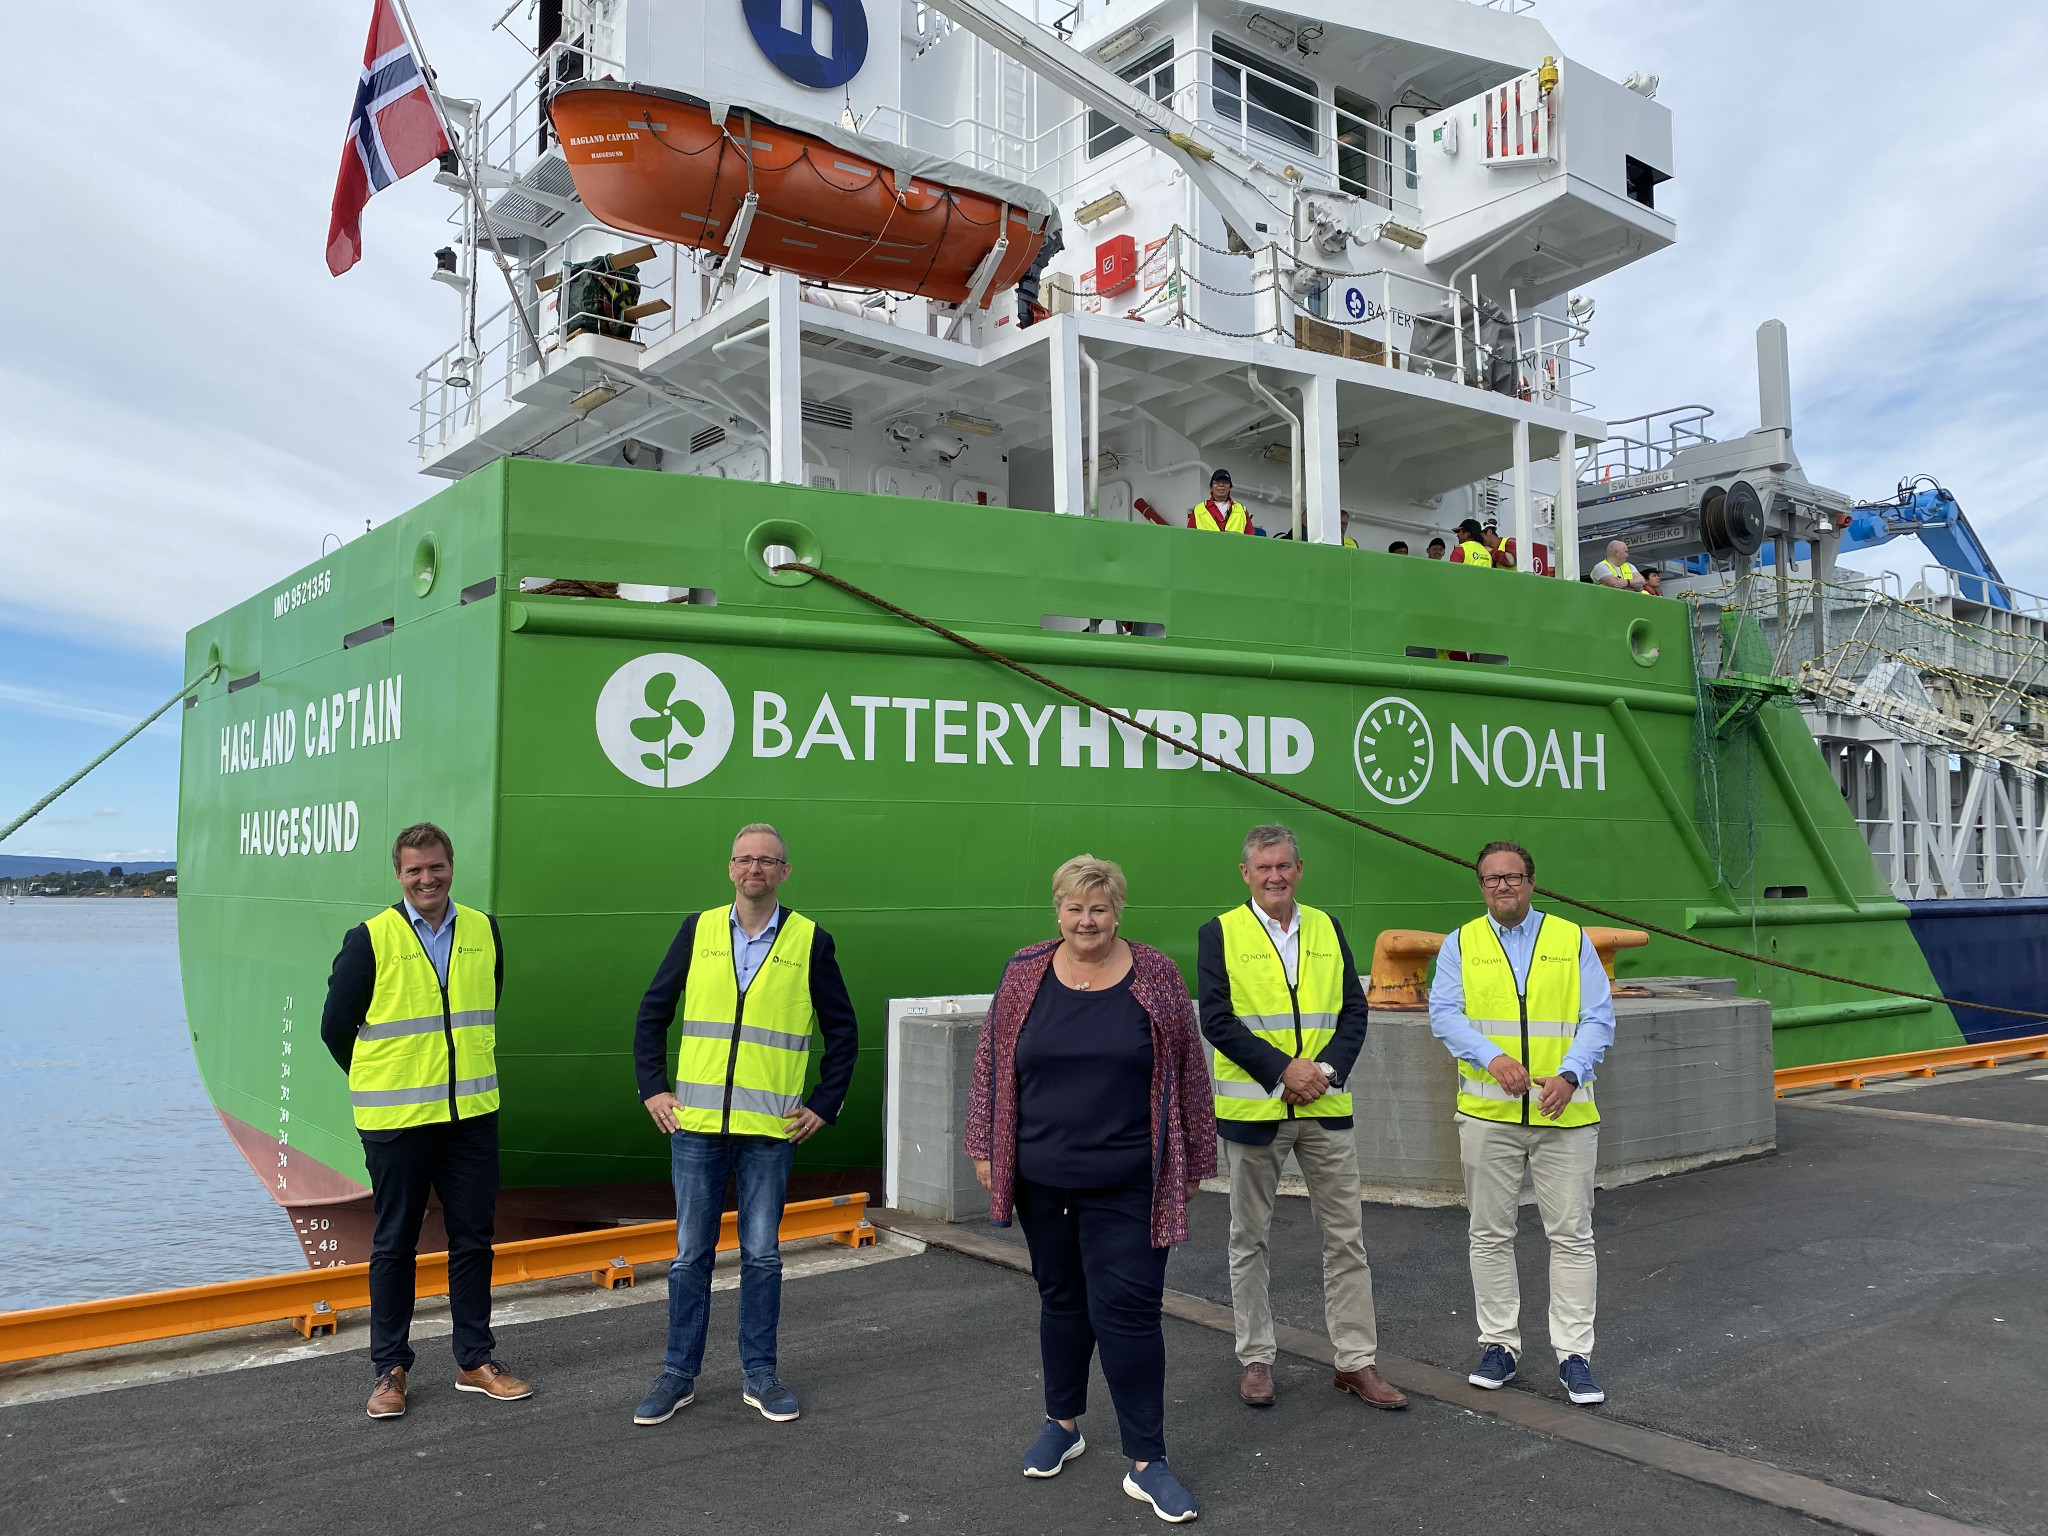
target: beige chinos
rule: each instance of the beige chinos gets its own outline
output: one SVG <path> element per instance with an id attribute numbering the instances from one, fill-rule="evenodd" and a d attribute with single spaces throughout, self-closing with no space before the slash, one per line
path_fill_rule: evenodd
<path id="1" fill-rule="evenodd" d="M 1514 1248 L 1524 1168 L 1528 1169 L 1549 1244 L 1549 1339 L 1561 1363 L 1572 1354 L 1590 1358 L 1593 1351 L 1597 1279 L 1592 1220 L 1599 1123 L 1569 1128 L 1505 1123 L 1457 1115 L 1461 1155 L 1469 1212 L 1470 1265 L 1481 1345 L 1500 1344 L 1521 1358 L 1520 1295 Z"/>
<path id="2" fill-rule="evenodd" d="M 1308 1188 L 1311 1211 L 1322 1238 L 1326 1323 L 1339 1371 L 1355 1371 L 1376 1363 L 1377 1339 L 1371 1272 L 1362 1236 L 1360 1176 L 1353 1128 L 1329 1128 L 1312 1117 L 1276 1121 L 1274 1142 L 1264 1147 L 1224 1140 L 1231 1183 L 1231 1223 L 1228 1252 L 1237 1359 L 1241 1365 L 1276 1360 L 1276 1343 L 1269 1291 L 1271 1227 L 1280 1171 L 1292 1150 Z"/>

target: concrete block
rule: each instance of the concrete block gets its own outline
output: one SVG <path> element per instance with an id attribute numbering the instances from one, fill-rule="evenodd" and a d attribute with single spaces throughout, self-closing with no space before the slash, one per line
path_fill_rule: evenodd
<path id="1" fill-rule="evenodd" d="M 950 1222 L 986 1214 L 989 1202 L 962 1147 L 974 1061 L 990 1000 L 988 996 L 893 1000 L 890 1005 L 885 1116 L 885 1183 L 889 1205 L 923 1217 Z"/>

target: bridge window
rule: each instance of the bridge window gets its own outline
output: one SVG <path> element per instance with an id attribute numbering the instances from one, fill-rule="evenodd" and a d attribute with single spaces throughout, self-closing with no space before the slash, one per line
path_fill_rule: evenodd
<path id="1" fill-rule="evenodd" d="M 1174 91 L 1173 43 L 1170 39 L 1118 73 L 1120 78 L 1135 85 L 1140 91 L 1161 102 L 1169 101 Z M 1090 110 L 1087 122 L 1087 157 L 1094 158 L 1132 138 L 1131 132 L 1116 124 L 1105 114 Z"/>
<path id="2" fill-rule="evenodd" d="M 1213 37 L 1212 109 L 1225 119 L 1312 154 L 1317 152 L 1316 122 L 1318 105 L 1315 82 L 1260 57 L 1250 50 L 1219 35 Z"/>

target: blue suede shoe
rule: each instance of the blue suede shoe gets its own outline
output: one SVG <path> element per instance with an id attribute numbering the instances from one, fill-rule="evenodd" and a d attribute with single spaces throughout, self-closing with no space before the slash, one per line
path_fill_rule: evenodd
<path id="1" fill-rule="evenodd" d="M 664 1423 L 680 1409 L 694 1401 L 694 1381 L 664 1371 L 634 1411 L 635 1425 L 649 1426 Z"/>
<path id="2" fill-rule="evenodd" d="M 1479 1364 L 1467 1378 L 1471 1385 L 1490 1390 L 1502 1388 L 1516 1376 L 1516 1357 L 1500 1344 L 1488 1344 L 1485 1349 Z"/>
<path id="3" fill-rule="evenodd" d="M 1560 1363 L 1559 1376 L 1569 1399 L 1575 1405 L 1592 1405 L 1604 1402 L 1605 1392 L 1598 1387 L 1585 1357 L 1573 1354 Z"/>
<path id="4" fill-rule="evenodd" d="M 1124 1491 L 1131 1497 L 1148 1503 L 1157 1517 L 1170 1523 L 1183 1523 L 1196 1520 L 1198 1513 L 1193 1497 L 1174 1475 L 1164 1459 L 1151 1461 L 1142 1471 L 1134 1465 L 1123 1481 Z"/>
<path id="5" fill-rule="evenodd" d="M 1025 1476 L 1033 1478 L 1048 1478 L 1058 1475 L 1066 1462 L 1082 1454 L 1087 1445 L 1078 1425 L 1072 1430 L 1063 1429 L 1055 1419 L 1047 1418 L 1037 1438 L 1023 1457 L 1022 1468 Z"/>
<path id="6" fill-rule="evenodd" d="M 772 1422 L 785 1422 L 798 1419 L 800 1411 L 797 1396 L 772 1372 L 767 1372 L 747 1379 L 743 1388 L 743 1400 Z"/>

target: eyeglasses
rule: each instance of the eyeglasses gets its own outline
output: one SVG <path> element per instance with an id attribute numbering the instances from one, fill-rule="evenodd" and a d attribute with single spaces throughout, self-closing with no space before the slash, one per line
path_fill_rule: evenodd
<path id="1" fill-rule="evenodd" d="M 754 856 L 735 856 L 731 858 L 732 865 L 744 869 L 757 869 L 765 872 L 778 866 L 786 866 L 786 861 L 778 857 Z"/>
<path id="2" fill-rule="evenodd" d="M 1490 889 L 1510 889 L 1529 881 L 1531 877 L 1521 873 L 1509 873 L 1507 874 L 1479 875 L 1481 885 Z"/>

